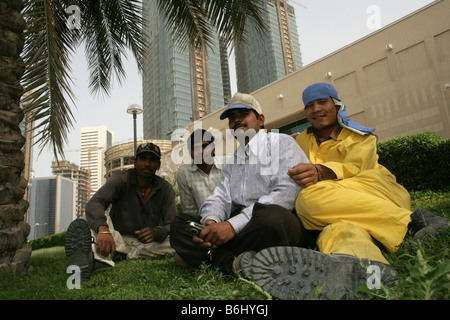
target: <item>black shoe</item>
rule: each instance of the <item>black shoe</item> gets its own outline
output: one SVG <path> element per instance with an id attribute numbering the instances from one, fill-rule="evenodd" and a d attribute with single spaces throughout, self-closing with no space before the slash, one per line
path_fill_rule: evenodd
<path id="1" fill-rule="evenodd" d="M 446 229 L 450 228 L 450 223 L 449 221 L 430 212 L 421 208 L 417 208 L 411 215 L 412 220 L 409 225 L 409 229 L 413 232 L 413 240 L 423 240 L 429 236 L 438 237 L 442 234 L 441 231 L 445 231 Z"/>
<path id="2" fill-rule="evenodd" d="M 298 247 L 273 247 L 262 250 L 255 255 L 252 264 L 252 273 L 253 281 L 263 289 L 276 298 L 286 300 L 298 300 L 318 297 L 322 299 L 340 299 L 344 297 L 353 298 L 361 286 L 366 286 L 370 289 L 379 289 L 383 285 L 388 286 L 396 283 L 396 273 L 394 268 L 381 262 L 370 262 L 366 259 L 361 260 L 353 256 L 337 254 L 324 254 L 320 252 Z"/>
<path id="3" fill-rule="evenodd" d="M 81 280 L 84 281 L 89 280 L 94 268 L 94 257 L 91 246 L 92 242 L 91 232 L 86 220 L 82 219 L 75 219 L 69 226 L 66 234 L 65 245 L 65 250 L 69 265 L 75 265 L 79 267 L 81 272 Z"/>
<path id="4" fill-rule="evenodd" d="M 113 262 L 116 263 L 123 261 L 127 259 L 127 254 L 119 252 L 115 252 L 114 257 L 112 259 Z"/>

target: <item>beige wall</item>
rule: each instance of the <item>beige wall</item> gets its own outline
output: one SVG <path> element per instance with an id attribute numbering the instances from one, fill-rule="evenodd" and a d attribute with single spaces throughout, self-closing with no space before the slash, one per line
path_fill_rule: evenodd
<path id="1" fill-rule="evenodd" d="M 450 138 L 450 0 L 435 1 L 426 7 L 309 65 L 298 71 L 253 93 L 262 106 L 267 129 L 278 128 L 304 118 L 303 105 L 301 101 L 301 92 L 309 85 L 316 82 L 327 82 L 333 84 L 337 89 L 341 99 L 347 106 L 348 115 L 356 122 L 375 128 L 380 141 L 428 130 L 435 132 L 443 137 Z M 202 127 L 207 129 L 211 127 L 221 130 L 227 129 L 227 121 L 219 121 L 220 110 L 205 117 L 202 121 Z M 194 123 L 186 129 L 192 132 Z M 392 51 L 385 47 L 392 44 Z M 329 71 L 331 76 L 326 76 Z"/>

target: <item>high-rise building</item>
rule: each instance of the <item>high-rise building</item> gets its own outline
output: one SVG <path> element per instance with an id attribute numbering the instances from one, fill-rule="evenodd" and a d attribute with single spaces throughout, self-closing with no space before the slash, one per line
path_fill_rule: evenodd
<path id="1" fill-rule="evenodd" d="M 89 180 L 88 181 L 89 185 L 88 188 L 90 191 L 89 195 L 90 197 L 104 184 L 105 180 L 106 170 L 104 158 L 104 154 L 107 148 L 111 147 L 113 144 L 113 133 L 107 130 L 107 126 L 101 125 L 102 126 L 81 127 L 80 156 L 80 166 L 88 171 Z"/>
<path id="2" fill-rule="evenodd" d="M 157 139 L 170 140 L 173 132 L 177 129 L 181 129 L 193 122 L 201 119 L 206 115 L 224 107 L 229 100 L 231 94 L 227 51 L 223 46 L 218 36 L 214 38 L 212 46 L 202 49 L 196 49 L 188 44 L 184 47 L 174 41 L 171 31 L 166 25 L 166 19 L 159 12 L 156 1 L 146 0 L 144 4 L 144 11 L 149 23 L 149 28 L 146 32 L 150 50 L 144 63 L 143 82 L 143 107 L 144 139 Z"/>
<path id="3" fill-rule="evenodd" d="M 263 0 L 262 3 L 264 15 L 264 19 L 267 23 L 267 31 L 263 34 L 259 33 L 253 26 L 249 25 L 248 30 L 248 43 L 236 45 L 235 58 L 237 81 L 237 88 L 239 92 L 247 93 L 251 93 L 285 76 L 294 72 L 302 67 L 302 61 L 297 27 L 294 8 L 286 2 L 288 0 Z"/>
<path id="4" fill-rule="evenodd" d="M 75 217 L 75 182 L 61 176 L 52 176 L 52 177 L 32 179 L 32 183 L 30 199 L 30 214 L 28 222 L 31 227 L 29 239 L 47 236 L 64 231 Z"/>
<path id="5" fill-rule="evenodd" d="M 88 179 L 89 175 L 87 169 L 82 168 L 66 160 L 62 161 L 52 161 L 52 171 L 53 175 L 59 175 L 65 178 L 67 178 L 75 182 L 75 186 L 76 190 L 75 195 L 76 209 L 76 216 L 81 217 L 85 215 L 85 207 L 89 198 L 88 197 L 88 185 L 89 187 Z"/>

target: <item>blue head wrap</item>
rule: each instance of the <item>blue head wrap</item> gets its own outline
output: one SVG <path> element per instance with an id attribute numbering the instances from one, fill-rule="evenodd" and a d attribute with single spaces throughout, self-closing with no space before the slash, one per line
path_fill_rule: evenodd
<path id="1" fill-rule="evenodd" d="M 327 99 L 331 97 L 335 105 L 340 107 L 338 113 L 338 121 L 341 126 L 362 135 L 373 134 L 375 129 L 363 126 L 347 118 L 346 107 L 341 101 L 338 96 L 336 89 L 331 85 L 327 83 L 317 83 L 310 86 L 305 89 L 302 96 L 305 107 L 311 102 L 320 99 Z"/>

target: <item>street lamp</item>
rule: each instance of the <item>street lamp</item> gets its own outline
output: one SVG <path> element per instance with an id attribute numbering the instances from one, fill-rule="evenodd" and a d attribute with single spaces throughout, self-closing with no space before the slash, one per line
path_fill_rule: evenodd
<path id="1" fill-rule="evenodd" d="M 134 135 L 134 154 L 136 159 L 137 140 L 137 133 L 136 124 L 137 114 L 139 114 L 143 112 L 143 111 L 142 107 L 136 104 L 131 104 L 127 109 L 127 113 L 132 114 L 133 116 Z"/>
<path id="2" fill-rule="evenodd" d="M 34 239 L 38 238 L 37 237 L 37 234 L 38 228 L 40 224 L 39 223 L 35 223 L 35 233 L 34 231 L 35 235 L 34 233 Z"/>
<path id="3" fill-rule="evenodd" d="M 41 224 L 37 222 L 36 224 L 35 222 L 35 230 L 34 239 L 38 238 L 38 228 L 41 226 L 45 226 L 49 224 L 47 223 L 45 223 L 41 225 Z M 45 236 L 47 236 L 48 231 L 48 227 L 47 230 L 47 232 L 45 232 Z"/>

